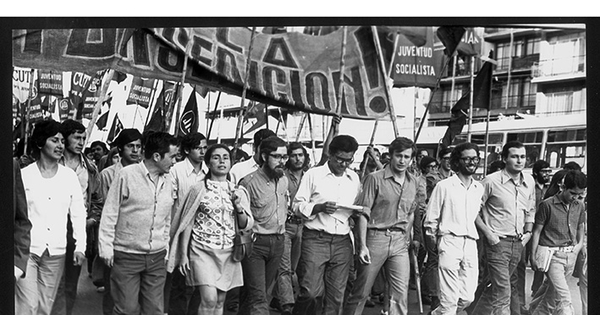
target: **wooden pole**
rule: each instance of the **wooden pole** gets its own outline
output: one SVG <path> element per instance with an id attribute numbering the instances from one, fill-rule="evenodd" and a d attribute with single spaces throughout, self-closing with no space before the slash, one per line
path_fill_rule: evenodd
<path id="1" fill-rule="evenodd" d="M 299 141 L 300 135 L 301 135 L 304 123 L 307 118 L 307 117 L 309 114 L 310 113 L 305 113 L 302 117 L 298 128 L 297 130 L 297 134 L 295 140 L 297 142 Z"/>
<path id="2" fill-rule="evenodd" d="M 245 75 L 243 83 L 243 87 L 242 96 L 240 104 L 240 109 L 236 128 L 236 132 L 234 141 L 233 156 L 235 158 L 239 144 L 239 139 L 241 136 L 241 130 L 243 122 L 245 105 L 245 101 L 248 84 L 249 70 L 250 66 L 251 56 L 255 34 L 256 27 L 253 25 L 251 32 L 250 44 L 249 45 L 246 63 Z"/>
<path id="3" fill-rule="evenodd" d="M 31 103 L 32 93 L 35 76 L 35 69 L 31 68 L 30 84 L 28 94 L 27 104 L 26 106 L 25 117 L 23 117 L 22 121 L 25 125 L 23 137 L 24 143 L 24 150 L 23 152 L 26 156 L 27 152 L 28 139 L 29 127 L 29 118 L 31 110 Z"/>
<path id="4" fill-rule="evenodd" d="M 340 81 L 336 106 L 335 114 L 339 119 L 334 119 L 331 123 L 329 132 L 323 144 L 323 150 L 321 158 L 317 165 L 323 165 L 328 159 L 328 152 L 329 145 L 333 138 L 337 135 L 339 131 L 339 127 L 338 122 L 341 118 L 341 105 L 343 100 L 344 82 L 344 76 L 345 66 L 344 57 L 346 48 L 347 36 L 347 26 L 343 26 L 343 31 L 341 52 L 340 61 Z"/>
<path id="5" fill-rule="evenodd" d="M 377 119 L 376 118 L 374 125 L 372 133 L 369 144 L 369 147 L 373 145 L 377 128 L 379 120 Z M 361 171 L 361 179 L 364 179 L 364 177 L 369 159 L 371 158 L 369 157 L 371 156 L 367 155 L 365 163 L 362 170 Z"/>
<path id="6" fill-rule="evenodd" d="M 307 117 L 309 126 L 309 131 L 310 133 L 312 153 L 313 161 L 316 161 L 315 145 L 315 141 L 313 132 L 313 128 L 311 116 L 309 113 L 306 113 Z"/>
<path id="7" fill-rule="evenodd" d="M 386 73 L 382 50 L 378 35 L 376 26 L 371 26 L 372 31 L 379 63 L 378 62 L 384 81 L 384 85 L 386 96 L 388 103 L 388 107 L 392 124 L 394 130 L 394 134 L 396 138 L 399 136 L 399 133 L 396 121 L 396 116 L 394 107 L 391 100 L 388 81 L 388 77 L 385 75 Z"/>
<path id="8" fill-rule="evenodd" d="M 471 60 L 470 86 L 469 105 L 469 116 L 467 137 L 467 141 L 471 143 L 471 137 L 472 121 L 473 117 L 472 114 L 473 110 L 474 90 L 474 68 L 475 62 L 474 64 L 475 59 L 472 55 L 470 58 Z"/>
<path id="9" fill-rule="evenodd" d="M 187 45 L 185 53 L 183 69 L 181 77 L 181 83 L 180 90 L 178 94 L 178 100 L 176 103 L 177 108 L 175 126 L 174 134 L 177 135 L 179 130 L 179 126 L 180 120 L 181 110 L 183 99 L 183 90 L 185 82 L 185 77 L 187 73 L 188 61 L 188 56 L 190 53 L 192 47 L 191 43 L 192 41 Z M 196 92 L 191 92 L 194 93 Z"/>
<path id="10" fill-rule="evenodd" d="M 286 124 L 284 120 L 282 114 L 281 109 L 282 108 L 278 107 L 277 108 L 279 115 L 279 120 L 281 121 L 282 129 L 285 134 L 285 141 L 288 142 L 289 142 L 287 130 Z"/>
<path id="11" fill-rule="evenodd" d="M 212 118 L 209 129 L 207 134 L 206 139 L 210 139 L 210 137 L 214 121 L 217 115 L 217 109 L 219 104 L 221 93 L 219 90 L 216 102 L 214 108 Z"/>
<path id="12" fill-rule="evenodd" d="M 439 83 L 441 79 L 442 74 L 444 73 L 447 68 L 451 58 L 447 58 L 445 63 L 437 78 L 437 79 L 434 90 L 430 93 L 429 101 L 428 102 L 426 108 L 424 112 L 416 135 L 414 141 L 416 143 L 422 129 L 425 118 L 431 105 L 431 102 L 435 93 L 439 88 Z"/>

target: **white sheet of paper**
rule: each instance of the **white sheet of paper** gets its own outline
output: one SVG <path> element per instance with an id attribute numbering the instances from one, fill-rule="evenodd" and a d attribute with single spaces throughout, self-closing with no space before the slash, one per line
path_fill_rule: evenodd
<path id="1" fill-rule="evenodd" d="M 361 210 L 363 206 L 351 205 L 343 205 L 339 204 L 338 206 L 338 210 L 332 214 L 330 215 L 333 217 L 338 220 L 342 222 L 346 222 L 351 215 L 357 210 Z"/>

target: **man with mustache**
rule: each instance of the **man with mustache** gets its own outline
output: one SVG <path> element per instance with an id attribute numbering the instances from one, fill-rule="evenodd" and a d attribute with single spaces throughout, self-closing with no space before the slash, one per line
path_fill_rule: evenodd
<path id="1" fill-rule="evenodd" d="M 308 166 L 310 158 L 305 147 L 300 142 L 293 142 L 288 145 L 288 151 L 289 159 L 286 165 L 286 169 L 285 173 L 289 183 L 290 201 L 288 204 L 288 212 L 286 222 L 286 230 L 284 242 L 284 251 L 282 255 L 274 291 L 274 297 L 270 305 L 279 309 L 283 315 L 289 315 L 295 302 L 293 286 L 293 279 L 300 255 L 300 249 L 303 225 L 303 220 L 293 212 L 293 201 L 302 178 Z"/>
<path id="2" fill-rule="evenodd" d="M 284 241 L 285 225 L 289 201 L 288 180 L 284 175 L 285 171 L 285 164 L 289 158 L 285 141 L 275 136 L 263 140 L 260 145 L 259 154 L 262 165 L 259 169 L 241 179 L 240 185 L 245 187 L 250 197 L 252 215 L 256 219 L 252 228 L 255 238 L 251 255 L 242 259 L 242 266 L 244 278 L 244 285 L 240 291 L 240 306 L 238 314 L 260 314 L 269 315 L 269 307 L 267 298 L 274 284 L 284 248 Z"/>
<path id="3" fill-rule="evenodd" d="M 437 183 L 432 193 L 428 204 L 424 226 L 426 235 L 430 244 L 437 244 L 439 283 L 439 306 L 432 310 L 429 314 L 458 314 L 473 302 L 478 279 L 478 263 L 477 244 L 478 234 L 475 222 L 478 217 L 483 193 L 483 186 L 471 176 L 476 172 L 480 160 L 478 146 L 467 141 L 455 147 L 451 153 L 450 165 L 457 176 L 452 176 Z"/>

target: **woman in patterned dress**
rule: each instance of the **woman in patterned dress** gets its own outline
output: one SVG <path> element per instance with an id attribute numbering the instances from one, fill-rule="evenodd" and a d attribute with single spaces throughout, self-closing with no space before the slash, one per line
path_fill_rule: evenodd
<path id="1" fill-rule="evenodd" d="M 204 158 L 209 170 L 204 180 L 192 187 L 182 206 L 180 217 L 174 218 L 173 227 L 176 231 L 171 240 L 171 251 L 167 268 L 170 273 L 174 268 L 179 267 L 182 274 L 186 275 L 186 284 L 190 286 L 199 286 L 202 298 L 198 314 L 223 314 L 223 308 L 226 292 L 232 288 L 242 286 L 243 280 L 241 263 L 232 261 L 233 241 L 236 233 L 235 224 L 237 219 L 240 230 L 250 230 L 254 221 L 251 214 L 248 194 L 243 187 L 236 187 L 227 179 L 231 165 L 231 151 L 225 146 L 218 143 L 208 148 Z"/>

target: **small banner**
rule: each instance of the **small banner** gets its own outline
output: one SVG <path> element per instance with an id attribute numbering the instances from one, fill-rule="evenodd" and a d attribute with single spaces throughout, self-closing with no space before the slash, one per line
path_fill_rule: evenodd
<path id="1" fill-rule="evenodd" d="M 128 105 L 132 104 L 136 104 L 145 108 L 148 108 L 151 100 L 152 92 L 153 94 L 155 79 L 147 79 L 139 77 L 134 77 L 130 88 L 130 92 L 126 102 Z"/>
<path id="2" fill-rule="evenodd" d="M 193 90 L 182 114 L 180 118 L 179 125 L 179 129 L 176 135 L 186 135 L 198 131 L 199 124 L 196 92 L 197 91 Z"/>
<path id="3" fill-rule="evenodd" d="M 78 110 L 76 119 L 86 118 L 91 119 L 95 104 L 96 104 L 99 98 L 100 91 L 100 87 L 102 80 L 103 71 L 99 71 L 92 75 L 80 72 L 74 72 L 71 76 L 71 90 L 69 94 L 73 105 Z"/>
<path id="4" fill-rule="evenodd" d="M 62 71 L 38 70 L 39 93 L 46 95 L 55 95 L 61 97 L 63 96 L 63 75 Z"/>
<path id="5" fill-rule="evenodd" d="M 74 108 L 70 99 L 68 98 L 60 98 L 56 101 L 58 107 L 59 117 L 60 121 L 63 121 L 71 117 L 72 117 Z"/>
<path id="6" fill-rule="evenodd" d="M 415 86 L 427 88 L 432 88 L 436 86 L 437 80 L 441 70 L 443 61 L 443 50 L 434 50 L 434 36 L 433 27 L 427 27 L 427 39 L 425 45 L 417 46 L 408 38 L 402 34 L 398 34 L 398 41 L 392 67 L 392 76 L 395 87 Z"/>
<path id="7" fill-rule="evenodd" d="M 17 98 L 18 102 L 25 104 L 29 98 L 31 82 L 34 81 L 33 87 L 36 89 L 35 81 L 36 79 L 36 72 L 30 68 L 26 68 L 14 67 L 12 80 L 13 84 L 13 95 Z M 37 94 L 36 90 L 33 94 Z"/>

